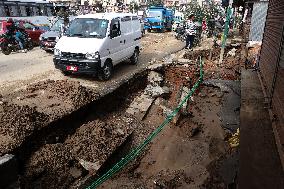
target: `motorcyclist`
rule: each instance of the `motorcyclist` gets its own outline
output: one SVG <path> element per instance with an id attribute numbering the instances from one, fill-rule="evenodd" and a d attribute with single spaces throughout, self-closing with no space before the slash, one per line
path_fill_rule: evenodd
<path id="1" fill-rule="evenodd" d="M 24 50 L 23 41 L 24 43 L 24 37 L 21 31 L 21 29 L 16 26 L 12 18 L 9 18 L 7 22 L 7 27 L 6 25 L 7 31 L 7 35 L 11 37 L 14 37 L 15 39 L 18 43 L 22 52 L 26 52 L 26 50 Z"/>

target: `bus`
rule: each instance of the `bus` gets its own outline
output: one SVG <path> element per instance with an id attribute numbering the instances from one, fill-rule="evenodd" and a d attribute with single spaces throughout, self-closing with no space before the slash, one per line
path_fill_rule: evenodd
<path id="1" fill-rule="evenodd" d="M 49 25 L 49 18 L 53 16 L 54 15 L 54 11 L 53 4 L 46 0 L 3 0 L 5 1 L 0 1 L 0 20 L 6 20 L 9 18 L 11 18 L 19 20 L 27 20 L 31 22 L 36 25 Z"/>

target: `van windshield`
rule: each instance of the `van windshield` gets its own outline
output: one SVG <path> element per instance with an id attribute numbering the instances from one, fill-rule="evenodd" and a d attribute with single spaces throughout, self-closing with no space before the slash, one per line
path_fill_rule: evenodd
<path id="1" fill-rule="evenodd" d="M 148 13 L 148 17 L 151 17 L 162 18 L 162 12 L 160 11 L 149 11 Z"/>
<path id="2" fill-rule="evenodd" d="M 106 34 L 108 26 L 108 20 L 103 19 L 83 18 L 78 18 L 74 20 L 73 20 L 70 25 L 66 33 L 67 36 L 72 37 L 95 38 L 102 38 L 106 37 Z"/>

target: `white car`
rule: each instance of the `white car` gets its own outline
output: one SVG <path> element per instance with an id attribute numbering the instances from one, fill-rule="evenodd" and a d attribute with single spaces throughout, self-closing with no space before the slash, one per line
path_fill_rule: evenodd
<path id="1" fill-rule="evenodd" d="M 99 13 L 97 14 L 82 15 L 77 17 L 71 22 L 69 27 L 64 35 L 57 43 L 54 49 L 54 63 L 56 68 L 61 70 L 65 74 L 86 73 L 84 74 L 98 75 L 101 79 L 106 80 L 110 79 L 112 75 L 113 66 L 129 58 L 132 64 L 138 64 L 138 59 L 140 46 L 141 32 L 141 23 L 136 15 L 128 13 Z"/>

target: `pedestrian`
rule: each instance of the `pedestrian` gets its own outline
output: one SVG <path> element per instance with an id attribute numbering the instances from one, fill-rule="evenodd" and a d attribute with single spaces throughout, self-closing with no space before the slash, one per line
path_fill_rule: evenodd
<path id="1" fill-rule="evenodd" d="M 196 33 L 196 26 L 194 22 L 193 23 L 194 18 L 194 14 L 191 14 L 188 18 L 187 22 L 186 23 L 186 49 L 190 49 L 192 50 L 194 40 Z"/>

